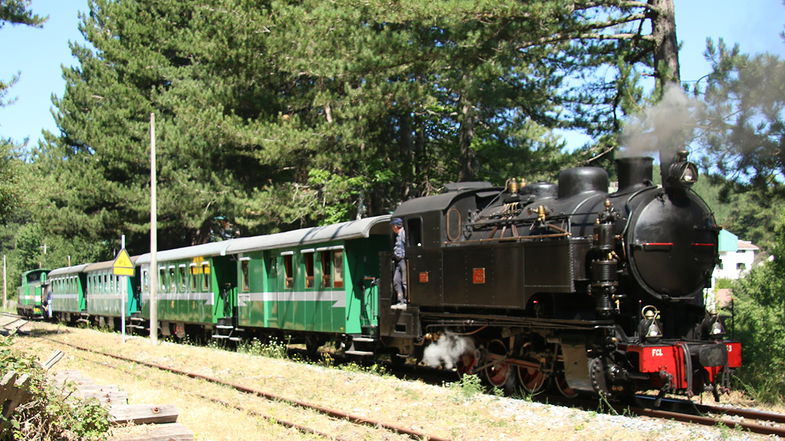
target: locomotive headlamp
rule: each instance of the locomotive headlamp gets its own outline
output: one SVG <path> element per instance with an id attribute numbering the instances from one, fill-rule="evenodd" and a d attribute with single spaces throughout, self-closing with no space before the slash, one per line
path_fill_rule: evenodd
<path id="1" fill-rule="evenodd" d="M 683 187 L 689 187 L 698 181 L 698 170 L 695 164 L 687 160 L 687 151 L 681 151 L 677 153 L 676 161 L 670 164 L 668 171 L 667 181 L 671 185 Z"/>
<path id="2" fill-rule="evenodd" d="M 642 320 L 639 324 L 639 335 L 645 340 L 649 342 L 656 342 L 663 336 L 660 323 L 659 322 L 659 315 L 660 311 L 652 305 L 648 305 L 641 309 Z"/>
<path id="3" fill-rule="evenodd" d="M 691 185 L 697 182 L 698 177 L 698 173 L 697 168 L 693 163 L 689 162 L 685 162 L 677 165 L 681 167 L 680 178 L 680 182 L 685 185 Z"/>

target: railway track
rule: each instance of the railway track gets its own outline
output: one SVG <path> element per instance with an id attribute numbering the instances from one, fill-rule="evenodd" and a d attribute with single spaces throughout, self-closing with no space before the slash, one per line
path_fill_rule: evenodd
<path id="1" fill-rule="evenodd" d="M 734 429 L 740 429 L 759 434 L 785 437 L 785 414 L 780 414 L 752 409 L 740 408 L 694 403 L 687 400 L 663 400 L 663 406 L 668 409 L 647 407 L 632 407 L 628 409 L 637 415 L 649 417 L 659 418 L 710 426 L 722 425 Z M 640 396 L 638 398 L 643 401 L 647 400 L 654 401 L 654 397 Z"/>
<path id="2" fill-rule="evenodd" d="M 12 313 L 2 312 L 0 316 L 7 317 L 11 319 L 10 321 L 3 321 L 2 327 L 0 327 L 0 335 L 7 335 L 20 332 L 21 328 L 26 325 L 29 321 L 23 317 L 17 314 Z"/>
<path id="3" fill-rule="evenodd" d="M 391 432 L 407 436 L 416 440 L 443 441 L 449 441 L 449 439 L 432 435 L 387 422 L 368 418 L 319 405 L 287 397 L 269 392 L 222 380 L 218 378 L 179 369 L 159 364 L 108 353 L 47 337 L 39 337 L 45 340 L 81 351 L 156 369 L 181 376 L 204 381 L 233 389 L 240 392 L 273 401 L 287 404 L 295 407 L 307 409 L 330 417 L 350 422 L 355 424 L 384 429 Z M 285 426 L 295 428 L 304 432 L 315 434 L 331 439 L 338 439 L 315 429 L 309 428 L 292 422 L 267 415 L 259 415 Z M 202 398 L 242 410 L 248 410 L 234 403 L 229 403 L 213 397 L 206 396 Z"/>
<path id="4" fill-rule="evenodd" d="M 663 400 L 659 409 L 645 405 L 647 400 L 654 402 L 653 397 L 639 396 L 644 405 L 636 407 L 616 406 L 616 411 L 622 413 L 626 411 L 640 416 L 678 421 L 709 426 L 723 425 L 728 428 L 744 430 L 759 434 L 785 437 L 785 415 L 757 410 L 696 403 L 686 400 Z M 286 397 L 208 376 L 158 364 L 104 352 L 47 337 L 39 337 L 56 344 L 66 346 L 77 350 L 168 372 L 173 374 L 228 387 L 240 392 L 273 401 L 286 403 L 293 406 L 311 410 L 332 418 L 348 421 L 355 424 L 381 428 L 416 439 L 440 441 L 446 439 L 396 425 L 346 413 L 341 411 Z M 278 424 L 329 439 L 341 439 L 314 429 L 268 415 L 258 414 L 257 416 L 267 418 Z M 254 414 L 254 411 L 217 398 L 196 394 L 199 398 L 209 400 L 228 407 Z M 4 313 L 3 315 L 17 319 L 2 326 L 22 327 L 27 321 L 14 314 Z M 574 407 L 576 403 L 565 403 Z M 409 372 L 409 376 L 417 373 Z M 134 372 L 127 370 L 130 375 Z"/>

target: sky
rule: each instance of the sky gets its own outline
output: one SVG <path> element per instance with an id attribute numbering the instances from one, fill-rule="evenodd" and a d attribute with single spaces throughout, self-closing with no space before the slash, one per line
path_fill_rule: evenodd
<path id="1" fill-rule="evenodd" d="M 0 78 L 7 80 L 19 72 L 21 77 L 5 98 L 17 98 L 14 103 L 0 109 L 0 137 L 12 139 L 18 143 L 28 140 L 29 145 L 35 145 L 41 138 L 42 129 L 58 133 L 52 114 L 52 95 L 62 97 L 65 85 L 62 75 L 62 66 L 72 66 L 77 64 L 70 51 L 69 42 L 85 43 L 78 29 L 79 11 L 87 12 L 87 2 L 83 0 L 32 0 L 32 9 L 36 14 L 50 17 L 42 29 L 7 24 L 0 29 Z M 694 81 L 709 73 L 709 65 L 703 57 L 707 38 L 715 39 L 722 38 L 729 44 L 738 43 L 743 53 L 771 52 L 785 58 L 785 43 L 781 37 L 785 24 L 785 7 L 782 0 L 675 0 L 678 38 L 681 42 L 680 57 L 681 77 L 683 81 Z M 573 142 L 583 142 L 577 138 Z"/>

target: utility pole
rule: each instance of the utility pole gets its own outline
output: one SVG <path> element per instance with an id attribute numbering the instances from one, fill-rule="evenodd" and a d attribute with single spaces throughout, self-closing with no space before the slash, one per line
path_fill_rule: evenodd
<path id="1" fill-rule="evenodd" d="M 150 282 L 150 297 L 149 301 L 150 309 L 150 340 L 153 345 L 157 345 L 158 341 L 157 298 L 158 274 L 157 261 L 157 206 L 156 183 L 157 179 L 156 162 L 155 137 L 155 120 L 154 113 L 150 113 L 150 161 L 151 171 L 150 202 L 151 206 L 150 213 L 150 251 L 151 255 L 148 273 Z"/>
<path id="2" fill-rule="evenodd" d="M 6 255 L 3 255 L 3 309 L 7 308 L 7 272 L 6 259 Z"/>

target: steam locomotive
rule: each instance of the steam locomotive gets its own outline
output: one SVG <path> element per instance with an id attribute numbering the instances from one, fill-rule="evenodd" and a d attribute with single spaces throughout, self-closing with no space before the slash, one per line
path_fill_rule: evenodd
<path id="1" fill-rule="evenodd" d="M 709 209 L 690 187 L 699 175 L 683 151 L 662 162 L 662 187 L 652 184 L 652 159 L 641 157 L 617 159 L 618 191 L 608 193 L 609 175 L 601 168 L 583 167 L 561 171 L 558 184 L 540 182 L 524 185 L 512 178 L 503 189 L 484 182 L 449 183 L 441 194 L 404 201 L 392 215 L 403 220 L 407 239 L 408 306 L 393 309 L 390 215 L 260 236 L 237 238 L 199 245 L 133 256 L 134 277 L 115 276 L 111 260 L 35 272 L 46 292 L 35 298 L 37 314 L 66 322 L 82 322 L 119 329 L 123 323 L 134 332 L 145 333 L 154 327 L 164 336 L 206 338 L 229 341 L 286 336 L 287 342 L 302 343 L 313 353 L 324 341 L 339 341 L 345 354 L 359 356 L 390 355 L 394 361 L 409 358 L 480 375 L 495 387 L 536 393 L 551 385 L 568 398 L 584 392 L 625 398 L 643 390 L 692 395 L 710 388 L 716 396 L 728 385 L 729 371 L 741 365 L 741 344 L 726 340 L 722 319 L 705 311 L 702 293 L 718 260 L 718 228 Z"/>
<path id="2" fill-rule="evenodd" d="M 699 175 L 684 150 L 662 160 L 662 187 L 652 184 L 652 158 L 632 157 L 617 159 L 618 191 L 608 193 L 609 177 L 605 170 L 591 166 L 562 170 L 557 184 L 540 182 L 522 186 L 513 178 L 501 189 L 479 181 L 448 184 L 446 193 L 405 201 L 392 215 L 404 220 L 407 242 L 409 306 L 404 310 L 387 309 L 393 298 L 386 270 L 381 272 L 380 336 L 401 353 L 427 357 L 430 348 L 438 355 L 436 364 L 455 365 L 463 372 L 480 373 L 492 385 L 506 389 L 522 388 L 527 393 L 537 393 L 549 384 L 569 398 L 581 391 L 624 398 L 643 390 L 658 390 L 658 400 L 666 393 L 693 395 L 710 389 L 716 397 L 728 384 L 730 370 L 741 365 L 741 343 L 726 340 L 722 318 L 706 313 L 703 296 L 718 258 L 718 230 L 710 209 L 691 188 Z"/>

